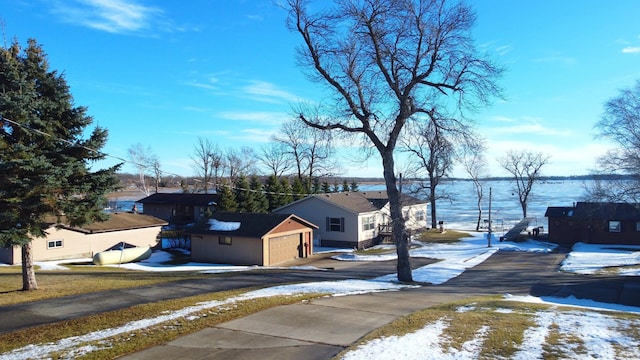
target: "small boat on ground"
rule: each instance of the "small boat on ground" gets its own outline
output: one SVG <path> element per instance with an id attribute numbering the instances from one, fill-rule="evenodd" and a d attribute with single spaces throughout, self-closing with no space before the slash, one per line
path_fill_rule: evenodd
<path id="1" fill-rule="evenodd" d="M 94 254 L 93 259 L 93 263 L 96 265 L 123 264 L 124 263 L 135 262 L 147 259 L 152 255 L 151 247 L 147 246 L 139 247 L 128 244 L 123 242 L 107 250 Z"/>

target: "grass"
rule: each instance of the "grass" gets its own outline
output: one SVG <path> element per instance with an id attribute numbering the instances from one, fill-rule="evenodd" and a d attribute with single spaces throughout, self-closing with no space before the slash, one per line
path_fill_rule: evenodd
<path id="1" fill-rule="evenodd" d="M 536 312 L 549 310 L 551 306 L 540 304 L 521 303 L 503 300 L 498 296 L 488 296 L 453 302 L 425 309 L 400 318 L 368 334 L 358 342 L 337 355 L 334 359 L 340 359 L 348 352 L 367 342 L 383 338 L 406 335 L 417 331 L 437 321 L 443 321 L 447 324 L 440 341 L 442 348 L 462 349 L 464 343 L 476 339 L 480 329 L 484 329 L 485 333 L 479 358 L 483 359 L 510 358 L 514 356 L 519 347 L 523 344 L 525 331 L 536 326 L 534 318 Z M 559 325 L 551 324 L 540 357 L 546 359 L 558 359 L 570 357 L 574 354 L 586 354 L 587 349 L 581 338 L 571 333 L 561 333 Z M 637 314 L 619 313 L 606 313 L 610 316 L 623 319 L 624 328 L 618 330 L 639 342 L 640 332 L 637 328 L 640 318 Z M 618 355 L 624 355 L 626 350 L 621 343 L 613 343 Z M 557 307 L 553 311 L 576 311 L 566 307 Z"/>
<path id="2" fill-rule="evenodd" d="M 110 338 L 77 345 L 78 348 L 82 346 L 92 346 L 99 349 L 83 357 L 89 359 L 109 359 L 170 341 L 178 337 L 272 307 L 280 305 L 300 302 L 322 295 L 280 296 L 247 300 L 222 307 L 206 309 L 192 314 L 187 318 L 179 318 L 163 323 Z M 238 295 L 254 288 L 207 294 L 135 306 L 128 308 L 22 330 L 0 335 L 0 353 L 7 352 L 31 344 L 47 343 L 70 337 L 120 326 L 132 321 L 155 317 L 173 310 L 178 310 L 204 302 L 215 300 L 223 300 Z M 63 354 L 54 354 L 53 358 L 78 357 L 66 350 Z"/>
<path id="3" fill-rule="evenodd" d="M 22 291 L 21 266 L 0 267 L 0 306 L 15 304 L 52 298 L 108 290 L 129 288 L 188 279 L 200 278 L 214 276 L 209 274 L 202 274 L 195 272 L 144 272 L 122 269 L 115 267 L 83 266 L 69 266 L 69 270 L 51 271 L 42 272 L 36 271 L 36 279 L 40 289 L 36 291 Z"/>
<path id="4" fill-rule="evenodd" d="M 439 243 L 452 243 L 460 241 L 463 238 L 471 236 L 468 233 L 454 230 L 446 230 L 445 232 L 441 232 L 437 229 L 431 229 L 420 233 L 416 236 L 416 240 L 424 242 Z"/>

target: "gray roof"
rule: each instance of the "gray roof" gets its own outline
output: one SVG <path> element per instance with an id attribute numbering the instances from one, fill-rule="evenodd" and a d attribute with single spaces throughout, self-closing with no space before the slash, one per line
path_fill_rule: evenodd
<path id="1" fill-rule="evenodd" d="M 259 213 L 244 213 L 222 212 L 216 212 L 210 218 L 223 222 L 239 223 L 239 228 L 232 230 L 214 230 L 210 229 L 209 224 L 205 223 L 198 224 L 188 231 L 191 233 L 220 234 L 237 236 L 258 237 L 262 237 L 287 220 L 291 219 L 311 228 L 317 229 L 317 226 L 295 215 L 291 214 Z"/>
<path id="2" fill-rule="evenodd" d="M 386 191 L 368 191 L 364 192 L 348 192 L 338 193 L 316 194 L 312 196 L 332 203 L 339 206 L 353 211 L 357 213 L 373 212 L 382 209 L 388 202 L 388 196 Z M 401 201 L 403 206 L 413 205 L 425 203 L 425 202 L 406 194 L 401 194 Z"/>

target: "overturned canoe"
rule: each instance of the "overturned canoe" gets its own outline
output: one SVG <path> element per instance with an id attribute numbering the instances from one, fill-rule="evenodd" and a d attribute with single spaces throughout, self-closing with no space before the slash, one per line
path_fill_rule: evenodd
<path id="1" fill-rule="evenodd" d="M 93 257 L 93 263 L 96 265 L 119 264 L 139 261 L 147 259 L 151 256 L 152 252 L 151 247 L 132 247 L 128 248 L 109 250 L 97 253 Z"/>

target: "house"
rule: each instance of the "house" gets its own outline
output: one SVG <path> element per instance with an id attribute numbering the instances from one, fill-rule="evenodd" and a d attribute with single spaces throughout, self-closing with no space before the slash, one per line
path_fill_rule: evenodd
<path id="1" fill-rule="evenodd" d="M 154 246 L 159 242 L 157 238 L 161 229 L 167 222 L 157 218 L 140 214 L 123 212 L 110 214 L 110 219 L 104 222 L 98 222 L 78 228 L 62 225 L 56 226 L 52 221 L 47 231 L 47 236 L 43 238 L 34 238 L 33 243 L 33 251 L 34 261 L 38 261 L 93 257 L 95 253 L 103 251 L 123 242 L 137 246 Z M 0 262 L 13 265 L 21 263 L 21 246 L 0 248 Z"/>
<path id="2" fill-rule="evenodd" d="M 548 229 L 549 241 L 567 246 L 571 246 L 577 242 L 607 244 L 640 244 L 640 205 L 627 203 L 593 202 L 579 202 L 573 206 L 567 207 L 548 207 L 545 215 L 548 219 Z"/>
<path id="3" fill-rule="evenodd" d="M 156 193 L 137 201 L 143 205 L 143 213 L 149 215 L 168 221 L 172 224 L 182 225 L 190 223 L 194 223 L 206 218 L 208 213 L 212 213 L 214 211 L 218 201 L 218 194 L 203 194 L 197 193 L 193 194 L 181 193 Z"/>
<path id="4" fill-rule="evenodd" d="M 188 230 L 191 240 L 191 256 L 193 261 L 242 265 L 273 266 L 291 260 L 299 258 L 305 258 L 312 254 L 313 248 L 313 232 L 317 226 L 298 216 L 290 214 L 256 213 L 215 213 L 208 221 L 200 223 Z"/>
<path id="5" fill-rule="evenodd" d="M 390 236 L 391 228 L 391 218 L 387 193 L 383 191 L 371 191 L 369 192 L 352 192 L 317 194 L 311 195 L 274 210 L 275 213 L 293 213 L 321 226 L 316 233 L 315 243 L 320 246 L 363 249 L 379 243 L 386 236 Z M 427 204 L 409 195 L 402 194 L 401 198 L 402 206 L 402 213 L 406 223 L 407 230 L 411 231 L 426 228 L 426 216 Z"/>

